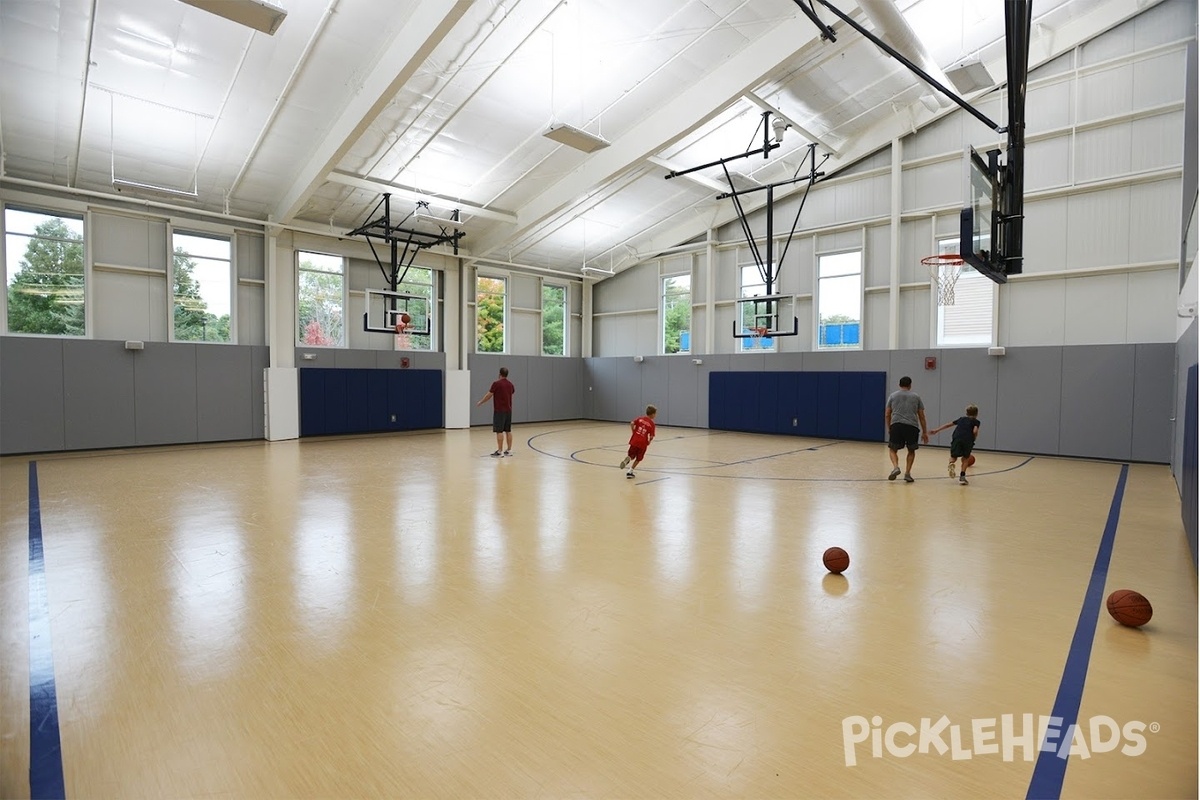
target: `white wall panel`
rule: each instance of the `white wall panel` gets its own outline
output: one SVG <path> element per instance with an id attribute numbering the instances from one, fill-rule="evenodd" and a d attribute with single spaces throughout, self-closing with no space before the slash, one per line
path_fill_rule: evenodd
<path id="1" fill-rule="evenodd" d="M 1179 167 L 1182 162 L 1184 143 L 1183 137 L 1184 125 L 1183 110 L 1147 117 L 1131 122 L 1133 147 L 1131 158 L 1131 171 L 1139 172 Z"/>
<path id="2" fill-rule="evenodd" d="M 887 350 L 888 344 L 889 295 L 885 293 L 874 293 L 866 296 L 864 306 L 863 337 L 864 349 L 873 350 Z"/>
<path id="3" fill-rule="evenodd" d="M 1058 271 L 1068 268 L 1068 199 L 1063 197 L 1025 203 L 1024 209 L 1025 214 L 1024 231 L 1024 273 Z"/>
<path id="4" fill-rule="evenodd" d="M 968 118 L 965 113 L 951 113 L 920 130 L 917 135 L 906 138 L 903 143 L 903 159 L 914 160 L 940 155 L 949 152 L 962 152 L 964 137 L 964 122 L 970 119 L 970 124 L 976 124 L 974 118 Z M 890 147 L 884 150 L 889 153 L 890 160 Z"/>
<path id="5" fill-rule="evenodd" d="M 237 343 L 244 345 L 265 345 L 265 292 L 264 287 L 256 285 L 238 285 L 237 290 Z"/>
<path id="6" fill-rule="evenodd" d="M 507 291 L 508 296 L 507 300 L 510 308 L 541 309 L 540 280 L 536 277 L 520 274 L 514 274 L 509 277 Z"/>
<path id="7" fill-rule="evenodd" d="M 92 295 L 93 313 L 92 338 L 106 340 L 166 341 L 166 278 L 139 274 L 117 273 L 96 270 L 92 276 Z"/>
<path id="8" fill-rule="evenodd" d="M 1128 280 L 1125 274 L 1073 278 L 1065 282 L 1064 305 L 1064 344 L 1070 345 L 1087 344 L 1118 344 L 1124 342 L 1126 331 L 1126 303 L 1113 302 L 1113 298 L 1125 296 Z"/>
<path id="9" fill-rule="evenodd" d="M 1001 312 L 1003 319 L 1001 344 L 1015 346 L 1061 345 L 1064 341 L 1065 297 L 1065 280 L 1010 281 L 1001 301 Z"/>
<path id="10" fill-rule="evenodd" d="M 1066 135 L 1034 142 L 1027 145 L 1026 154 L 1025 188 L 1027 194 L 1044 189 L 1066 186 L 1071 182 L 1071 159 L 1070 140 Z"/>
<path id="11" fill-rule="evenodd" d="M 928 268 L 919 263 L 921 258 L 931 255 L 935 252 L 931 236 L 932 222 L 926 219 L 902 222 L 899 246 L 899 282 L 903 284 L 928 279 Z"/>
<path id="12" fill-rule="evenodd" d="M 91 239 L 92 259 L 98 263 L 166 271 L 168 249 L 166 238 L 166 220 L 93 212 L 92 216 Z"/>
<path id="13" fill-rule="evenodd" d="M 1172 342 L 1176 335 L 1176 317 L 1171 311 L 1177 299 L 1178 283 L 1178 273 L 1174 268 L 1159 271 L 1132 273 L 1128 275 L 1127 301 L 1127 328 L 1125 341 L 1132 343 Z"/>
<path id="14" fill-rule="evenodd" d="M 1082 130 L 1075 136 L 1075 151 L 1074 155 L 1076 183 L 1087 183 L 1130 173 L 1132 147 L 1131 126 L 1127 121 L 1099 128 Z"/>
<path id="15" fill-rule="evenodd" d="M 1134 106 L 1132 65 L 1121 64 L 1080 76 L 1078 90 L 1078 116 L 1077 123 L 1085 123 L 1125 113 Z"/>
<path id="16" fill-rule="evenodd" d="M 1066 268 L 1075 269 L 1126 263 L 1129 250 L 1130 193 L 1125 187 L 1108 190 L 1089 192 L 1071 196 L 1068 201 L 1067 226 L 1069 261 Z"/>
<path id="17" fill-rule="evenodd" d="M 867 228 L 864 265 L 864 286 L 887 286 L 890 281 L 890 269 L 892 257 L 891 250 L 891 225 L 877 225 Z"/>
<path id="18" fill-rule="evenodd" d="M 1135 263 L 1163 260 L 1179 260 L 1179 237 L 1181 213 L 1181 199 L 1179 181 L 1173 180 L 1130 186 L 1130 214 L 1125 226 L 1129 232 L 1128 262 Z"/>
<path id="19" fill-rule="evenodd" d="M 1026 136 L 1070 126 L 1071 122 L 1073 82 L 1068 81 L 1058 81 L 1029 89 L 1026 98 Z"/>
<path id="20" fill-rule="evenodd" d="M 505 349 L 507 353 L 515 355 L 539 355 L 541 350 L 541 329 L 540 325 L 541 317 L 540 313 L 510 310 L 508 318 L 508 327 L 505 332 Z"/>
<path id="21" fill-rule="evenodd" d="M 835 202 L 835 213 L 840 222 L 868 219 L 889 214 L 890 204 L 890 175 L 879 175 L 845 183 L 839 183 L 834 186 Z"/>
<path id="22" fill-rule="evenodd" d="M 962 157 L 904 169 L 901 180 L 901 196 L 902 208 L 905 212 L 948 205 L 961 206 L 964 199 L 963 166 Z M 965 147 L 960 144 L 956 151 L 961 153 Z"/>
<path id="23" fill-rule="evenodd" d="M 1136 62 L 1133 66 L 1133 86 L 1134 110 L 1141 110 L 1179 101 L 1185 94 L 1186 52 L 1183 48 Z"/>
<path id="24" fill-rule="evenodd" d="M 930 292 L 922 290 L 908 290 L 900 292 L 900 349 L 915 349 L 928 348 L 930 344 Z"/>
<path id="25" fill-rule="evenodd" d="M 651 261 L 624 271 L 597 284 L 593 296 L 593 304 L 594 312 L 622 311 L 657 307 L 657 298 L 660 291 L 657 261 Z"/>

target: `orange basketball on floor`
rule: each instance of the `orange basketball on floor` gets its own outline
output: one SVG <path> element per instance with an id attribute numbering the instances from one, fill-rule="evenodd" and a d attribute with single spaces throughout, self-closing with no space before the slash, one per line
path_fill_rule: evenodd
<path id="1" fill-rule="evenodd" d="M 976 460 L 974 455 L 969 455 L 966 461 L 966 466 L 970 467 L 974 465 Z"/>
<path id="2" fill-rule="evenodd" d="M 839 547 L 831 547 L 826 550 L 823 555 L 823 561 L 824 565 L 831 573 L 840 574 L 848 568 L 850 561 L 848 553 L 843 549 Z"/>
<path id="3" fill-rule="evenodd" d="M 1147 598 L 1135 591 L 1127 589 L 1118 589 L 1110 594 L 1107 600 L 1107 609 L 1111 616 L 1120 624 L 1130 627 L 1139 627 L 1147 623 L 1152 617 L 1152 608 Z"/>

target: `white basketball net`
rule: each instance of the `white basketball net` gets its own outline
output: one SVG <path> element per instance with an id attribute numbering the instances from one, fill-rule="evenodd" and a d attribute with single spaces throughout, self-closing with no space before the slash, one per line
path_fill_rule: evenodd
<path id="1" fill-rule="evenodd" d="M 939 306 L 949 306 L 955 304 L 955 287 L 964 266 L 964 262 L 959 256 L 933 256 L 922 259 L 923 263 L 929 267 L 932 280 L 936 288 Z"/>

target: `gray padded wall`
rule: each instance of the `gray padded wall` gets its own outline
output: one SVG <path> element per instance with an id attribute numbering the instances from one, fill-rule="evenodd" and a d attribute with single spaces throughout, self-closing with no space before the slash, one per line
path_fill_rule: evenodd
<path id="1" fill-rule="evenodd" d="M 0 337 L 0 453 L 44 452 L 61 450 L 65 447 L 64 414 L 63 339 Z"/>
<path id="2" fill-rule="evenodd" d="M 126 351 L 121 341 L 44 339 L 31 337 L 0 337 L 0 454 L 29 453 L 262 438 L 264 429 L 263 372 L 269 360 L 267 347 L 147 342 L 144 351 Z"/>
<path id="3" fill-rule="evenodd" d="M 254 349 L 245 347 L 232 348 L 196 345 L 195 349 L 197 418 L 196 423 L 196 436 L 199 441 L 245 440 L 255 438 L 254 418 L 263 416 L 255 413 L 255 384 L 259 386 L 261 396 L 262 371 L 255 372 Z"/>
<path id="4" fill-rule="evenodd" d="M 995 415 L 997 434 L 996 449 L 1019 452 L 1058 453 L 1060 416 L 1058 410 L 1061 397 L 1063 356 L 1061 347 L 1033 347 L 1029 348 L 1009 348 L 998 367 L 998 388 Z"/>
<path id="5" fill-rule="evenodd" d="M 1169 345 L 1135 345 L 1134 380 L 1131 460 L 1161 462 L 1169 459 L 1172 448 L 1171 436 L 1174 413 L 1173 395 L 1174 389 L 1174 348 Z"/>
<path id="6" fill-rule="evenodd" d="M 584 384 L 585 368 L 581 359 L 559 357 L 507 355 L 474 353 L 469 355 L 468 364 L 471 374 L 471 395 L 472 399 L 471 422 L 472 426 L 491 426 L 492 410 L 490 402 L 481 407 L 474 405 L 489 389 L 492 382 L 497 379 L 501 365 L 509 369 L 509 377 L 516 389 L 513 400 L 513 424 L 585 418 L 584 397 L 587 393 Z"/>
<path id="7" fill-rule="evenodd" d="M 122 447 L 136 444 L 135 407 L 135 351 L 126 351 L 121 342 L 85 340 L 64 342 L 63 360 L 65 449 L 71 450 Z"/>
<path id="8" fill-rule="evenodd" d="M 1094 457 L 1121 460 L 1129 459 L 1132 447 L 1134 349 L 1132 345 L 1083 347 L 1062 348 L 1062 385 L 1060 405 L 1060 436 L 1058 453 L 1065 455 Z"/>
<path id="9" fill-rule="evenodd" d="M 927 410 L 927 421 L 931 430 L 964 415 L 967 405 L 974 404 L 979 407 L 980 429 L 976 444 L 982 450 L 996 449 L 996 423 L 999 367 L 1000 358 L 988 356 L 985 350 L 973 349 L 963 350 L 947 349 L 938 352 L 938 371 L 952 377 L 942 382 L 935 413 Z M 952 431 L 948 430 L 931 439 L 932 444 L 949 446 Z M 923 378 L 914 376 L 914 382 Z"/>
<path id="10" fill-rule="evenodd" d="M 1194 318 L 1185 332 L 1178 340 L 1174 348 L 1173 358 L 1175 375 L 1173 409 L 1173 438 L 1171 454 L 1171 464 L 1179 489 L 1182 495 L 1185 408 L 1188 370 L 1198 362 L 1198 350 L 1200 350 L 1200 325 Z"/>
<path id="11" fill-rule="evenodd" d="M 552 369 L 552 384 L 553 406 L 551 419 L 559 420 L 584 419 L 583 400 L 583 360 L 579 358 L 551 358 L 550 362 Z"/>
<path id="12" fill-rule="evenodd" d="M 134 388 L 135 445 L 155 445 L 194 442 L 198 440 L 197 433 L 198 387 L 204 385 L 198 381 L 196 344 L 172 344 L 149 342 L 142 351 L 118 350 L 118 357 L 126 355 L 133 365 Z M 248 381 L 249 375 L 244 371 L 235 378 L 244 384 Z M 222 405 L 218 405 L 211 413 L 228 413 Z"/>

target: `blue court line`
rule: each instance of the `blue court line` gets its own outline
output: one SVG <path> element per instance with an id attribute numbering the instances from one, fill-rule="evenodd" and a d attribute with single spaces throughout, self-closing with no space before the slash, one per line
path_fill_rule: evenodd
<path id="1" fill-rule="evenodd" d="M 1052 749 L 1039 751 L 1027 794 L 1027 800 L 1057 800 L 1060 796 L 1068 761 L 1057 754 L 1063 742 L 1068 753 L 1078 716 L 1109 565 L 1111 558 L 1129 466 L 1125 463 L 1122 467 L 1079 616 L 1051 716 L 1060 720 L 1057 725 L 1057 742 L 1050 742 Z"/>
<path id="2" fill-rule="evenodd" d="M 31 798 L 66 798 L 62 764 L 58 714 L 50 631 L 50 615 L 46 583 L 36 462 L 29 463 L 29 624 L 30 646 L 30 754 L 29 778 Z"/>

